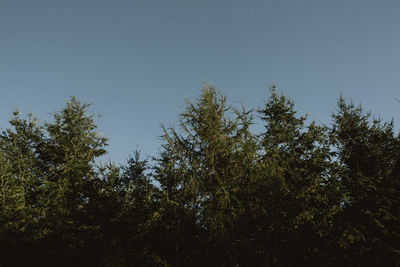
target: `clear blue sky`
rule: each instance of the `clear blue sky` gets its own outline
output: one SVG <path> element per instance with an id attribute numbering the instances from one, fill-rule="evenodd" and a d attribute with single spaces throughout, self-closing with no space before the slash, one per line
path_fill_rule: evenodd
<path id="1" fill-rule="evenodd" d="M 0 0 L 0 127 L 4 129 L 15 106 L 25 113 L 31 111 L 43 119 L 50 119 L 49 113 L 62 107 L 69 96 L 74 95 L 83 101 L 95 103 L 91 111 L 104 115 L 98 122 L 101 131 L 110 138 L 109 159 L 122 163 L 137 146 L 146 155 L 154 155 L 159 145 L 160 124 L 170 125 L 184 106 L 184 99 L 197 97 L 202 80 L 213 83 L 225 92 L 231 104 L 243 99 L 247 107 L 258 107 L 267 96 L 266 86 L 274 81 L 286 95 L 294 99 L 298 110 L 302 113 L 309 112 L 311 118 L 319 122 L 329 122 L 339 93 L 388 120 L 393 117 L 399 126 L 400 104 L 394 100 L 400 97 L 400 0 L 334 0 L 328 1 L 290 0 L 261 1 L 255 0 L 167 0 L 116 1 L 94 0 L 36 1 Z"/>

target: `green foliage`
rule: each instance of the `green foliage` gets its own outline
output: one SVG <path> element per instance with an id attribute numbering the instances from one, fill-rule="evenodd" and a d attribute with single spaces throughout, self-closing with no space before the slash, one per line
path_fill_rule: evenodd
<path id="1" fill-rule="evenodd" d="M 342 251 L 342 255 L 355 265 L 377 264 L 394 265 L 400 264 L 399 225 L 400 175 L 399 169 L 400 149 L 399 136 L 395 135 L 393 122 L 384 123 L 379 119 L 372 119 L 369 113 L 365 114 L 360 106 L 356 107 L 352 103 L 346 104 L 345 100 L 341 97 L 338 102 L 338 112 L 333 116 L 334 120 L 332 131 L 335 137 L 334 142 L 337 152 L 337 156 L 341 167 L 340 178 L 340 186 L 343 197 L 339 211 L 334 218 L 337 223 L 335 230 L 337 241 Z"/>
<path id="2" fill-rule="evenodd" d="M 186 110 L 178 116 L 180 129 L 165 130 L 163 151 L 159 160 L 161 164 L 157 169 L 157 179 L 166 194 L 165 198 L 171 204 L 165 211 L 174 213 L 167 215 L 177 223 L 175 231 L 179 231 L 194 236 L 188 240 L 189 244 L 180 244 L 177 240 L 177 246 L 188 247 L 193 246 L 193 239 L 202 238 L 194 242 L 208 249 L 210 254 L 215 254 L 212 259 L 221 263 L 232 260 L 237 255 L 235 228 L 245 211 L 242 201 L 245 197 L 245 185 L 251 177 L 248 172 L 252 170 L 252 165 L 256 158 L 256 140 L 249 131 L 251 117 L 249 112 L 236 110 L 226 105 L 226 98 L 212 86 L 205 85 L 201 96 L 196 103 L 188 101 Z M 187 221 L 183 226 L 180 222 L 181 218 Z M 190 255 L 189 259 L 195 259 L 194 255 Z M 233 120 L 228 116 L 234 115 Z"/>
<path id="3" fill-rule="evenodd" d="M 0 133 L 0 258 L 5 266 L 292 266 L 350 266 L 377 265 L 394 266 L 400 264 L 400 179 L 400 136 L 396 134 L 393 122 L 384 123 L 340 97 L 331 126 L 318 125 L 304 116 L 298 116 L 292 100 L 278 93 L 275 86 L 271 85 L 269 98 L 256 113 L 241 106 L 237 107 L 229 106 L 225 96 L 213 86 L 204 83 L 200 97 L 193 102 L 188 100 L 184 111 L 179 114 L 177 127 L 163 128 L 162 143 L 159 155 L 149 161 L 142 159 L 138 150 L 121 167 L 111 163 L 99 164 L 99 158 L 106 153 L 107 139 L 99 135 L 93 116 L 87 114 L 89 106 L 72 97 L 63 109 L 53 114 L 54 121 L 42 123 L 31 114 L 24 118 L 15 110 L 9 127 Z M 254 134 L 250 128 L 256 121 L 264 124 L 264 131 Z"/>

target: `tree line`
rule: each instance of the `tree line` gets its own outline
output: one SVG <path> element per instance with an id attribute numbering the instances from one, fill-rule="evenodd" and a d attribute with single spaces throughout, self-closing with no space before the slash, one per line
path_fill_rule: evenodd
<path id="1" fill-rule="evenodd" d="M 144 160 L 137 150 L 122 166 L 111 163 L 101 164 L 97 159 L 106 153 L 107 139 L 99 135 L 93 115 L 88 114 L 89 104 L 82 103 L 72 97 L 65 107 L 55 113 L 52 122 L 41 122 L 31 114 L 23 116 L 15 110 L 7 128 L 0 133 L 0 266 L 372 266 L 400 266 L 400 135 L 395 130 L 393 121 L 384 122 L 340 96 L 330 125 L 320 125 L 296 113 L 292 99 L 278 93 L 273 84 L 263 106 L 254 110 L 228 105 L 224 94 L 213 86 L 205 84 L 199 97 L 193 101 L 187 101 L 186 108 L 179 114 L 176 127 L 164 127 L 158 155 Z M 252 133 L 252 124 L 263 123 L 263 132 Z"/>

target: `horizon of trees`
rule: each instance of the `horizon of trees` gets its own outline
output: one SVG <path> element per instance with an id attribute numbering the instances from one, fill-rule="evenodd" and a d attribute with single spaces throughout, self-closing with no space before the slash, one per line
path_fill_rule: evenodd
<path id="1" fill-rule="evenodd" d="M 72 97 L 60 111 L 55 113 L 53 121 L 42 123 L 30 113 L 24 117 L 16 109 L 8 127 L 0 133 L 0 266 L 361 266 L 400 266 L 400 134 L 395 131 L 393 121 L 384 122 L 340 96 L 330 125 L 319 125 L 296 113 L 292 99 L 278 93 L 274 84 L 270 88 L 270 93 L 263 106 L 256 110 L 228 105 L 225 94 L 204 83 L 200 97 L 192 101 L 187 100 L 186 107 L 178 116 L 177 127 L 164 127 L 159 154 L 150 159 L 142 159 L 138 150 L 124 164 L 100 163 L 96 160 L 106 153 L 107 139 L 99 135 L 93 116 L 86 111 L 91 106 Z M 250 131 L 256 117 L 260 118 L 264 131 L 256 134 Z"/>

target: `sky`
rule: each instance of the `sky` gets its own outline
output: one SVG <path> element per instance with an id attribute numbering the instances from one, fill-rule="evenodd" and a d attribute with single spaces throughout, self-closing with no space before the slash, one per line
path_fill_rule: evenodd
<path id="1" fill-rule="evenodd" d="M 309 113 L 309 118 L 328 125 L 340 94 L 387 121 L 393 118 L 398 128 L 400 121 L 400 83 L 400 0 L 301 0 L 196 0 L 106 0 L 34 0 L 0 0 L 0 128 L 5 128 L 13 110 L 17 107 L 24 113 L 32 112 L 43 120 L 51 120 L 51 113 L 62 108 L 71 95 L 85 102 L 93 103 L 90 112 L 103 115 L 97 121 L 101 133 L 110 138 L 106 159 L 122 164 L 135 149 L 141 150 L 144 157 L 156 155 L 161 142 L 161 124 L 169 126 L 177 122 L 177 114 L 183 110 L 186 98 L 193 99 L 199 96 L 202 81 L 213 84 L 227 95 L 229 104 L 237 105 L 242 100 L 247 108 L 257 108 L 269 97 L 267 86 L 274 82 L 280 91 L 294 100 L 298 114 Z"/>

